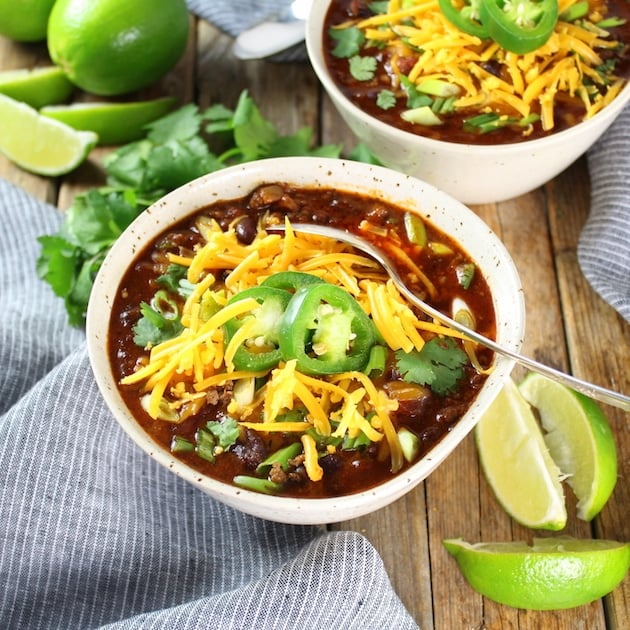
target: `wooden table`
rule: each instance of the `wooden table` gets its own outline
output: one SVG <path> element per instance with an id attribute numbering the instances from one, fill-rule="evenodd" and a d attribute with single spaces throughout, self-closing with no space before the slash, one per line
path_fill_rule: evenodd
<path id="1" fill-rule="evenodd" d="M 441 544 L 443 538 L 461 536 L 470 541 L 530 540 L 535 533 L 516 525 L 497 504 L 480 470 L 472 436 L 468 437 L 441 467 L 413 492 L 379 512 L 353 521 L 331 525 L 331 529 L 353 529 L 365 535 L 380 552 L 397 593 L 423 630 L 498 629 L 630 629 L 630 579 L 604 599 L 580 608 L 555 612 L 521 611 L 493 603 L 472 591 Z M 592 290 L 579 269 L 576 252 L 578 238 L 589 211 L 589 179 L 584 157 L 543 188 L 512 200 L 473 208 L 503 240 L 516 262 L 524 286 L 527 308 L 527 332 L 524 353 L 598 384 L 630 393 L 630 326 Z M 266 61 L 240 61 L 231 56 L 231 39 L 205 22 L 195 22 L 188 51 L 176 69 L 157 86 L 143 92 L 142 97 L 167 93 L 176 95 L 182 103 L 193 100 L 203 107 L 219 102 L 233 108 L 242 89 L 248 89 L 266 117 L 287 134 L 307 125 L 316 131 L 317 143 L 341 143 L 349 149 L 357 142 L 328 101 L 308 63 L 277 64 Z M 596 537 L 630 541 L 630 427 L 628 414 L 606 407 L 618 444 L 620 466 L 617 490 L 601 514 L 590 525 L 575 518 L 574 499 L 569 495 L 569 521 L 564 533 L 582 538 Z M 79 170 L 59 180 L 45 179 L 21 171 L 0 156 L 0 176 L 18 184 L 37 197 L 65 209 L 79 190 L 104 183 L 100 163 L 107 150 L 98 148 Z M 45 45 L 18 45 L 0 37 L 0 70 L 48 64 Z M 524 374 L 517 369 L 513 375 L 518 381 Z"/>

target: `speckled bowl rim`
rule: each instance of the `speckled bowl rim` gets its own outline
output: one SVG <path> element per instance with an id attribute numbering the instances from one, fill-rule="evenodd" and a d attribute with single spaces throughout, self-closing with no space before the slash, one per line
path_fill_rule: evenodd
<path id="1" fill-rule="evenodd" d="M 244 196 L 260 184 L 278 181 L 301 186 L 331 188 L 373 194 L 418 213 L 456 238 L 473 258 L 491 286 L 497 318 L 497 340 L 516 352 L 522 345 L 525 322 L 525 310 L 521 284 L 515 265 L 503 244 L 485 223 L 467 207 L 432 186 L 412 177 L 378 166 L 338 159 L 304 157 L 300 158 L 278 158 L 248 163 L 209 174 L 187 184 L 167 195 L 142 213 L 114 244 L 97 275 L 88 308 L 86 328 L 89 357 L 98 386 L 113 415 L 133 441 L 163 466 L 216 499 L 244 512 L 269 520 L 297 524 L 322 524 L 351 519 L 382 508 L 407 493 L 429 475 L 469 433 L 498 392 L 513 368 L 513 360 L 497 357 L 495 368 L 467 413 L 429 453 L 407 470 L 382 484 L 359 493 L 326 499 L 299 499 L 264 495 L 238 488 L 203 475 L 176 459 L 145 432 L 128 411 L 118 391 L 106 351 L 109 320 L 113 297 L 130 262 L 145 246 L 147 242 L 182 219 L 215 202 Z"/>

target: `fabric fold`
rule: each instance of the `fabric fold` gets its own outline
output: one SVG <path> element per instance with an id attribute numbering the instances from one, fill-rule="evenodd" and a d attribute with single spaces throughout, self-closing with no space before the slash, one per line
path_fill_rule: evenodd
<path id="1" fill-rule="evenodd" d="M 407 629 L 417 627 L 393 590 L 378 553 L 361 534 L 350 532 L 326 533 L 324 527 L 283 525 L 248 516 L 215 501 L 158 464 L 132 442 L 105 407 L 92 375 L 83 331 L 68 327 L 64 304 L 36 274 L 35 265 L 40 249 L 37 236 L 56 233 L 60 223 L 59 211 L 0 179 L 0 218 L 4 231 L 4 246 L 0 248 L 1 296 L 4 312 L 0 322 L 0 425 L 3 435 L 0 449 L 0 627 L 13 630 L 116 628 L 196 628 L 309 627 L 314 620 L 323 627 L 383 627 Z"/>
<path id="2" fill-rule="evenodd" d="M 627 106 L 617 119 L 587 154 L 587 159 L 591 182 L 591 204 L 589 216 L 581 234 L 578 247 L 578 258 L 583 273 L 595 291 L 630 323 L 630 106 Z"/>

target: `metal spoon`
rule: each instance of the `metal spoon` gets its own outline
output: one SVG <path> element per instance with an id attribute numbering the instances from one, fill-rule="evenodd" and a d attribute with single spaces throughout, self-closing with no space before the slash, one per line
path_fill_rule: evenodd
<path id="1" fill-rule="evenodd" d="M 278 15 L 277 19 L 263 22 L 239 34 L 233 45 L 233 53 L 237 58 L 245 60 L 258 59 L 270 56 L 297 44 L 304 40 L 306 20 L 312 0 L 295 0 L 286 10 Z"/>
<path id="2" fill-rule="evenodd" d="M 345 242 L 371 256 L 383 267 L 405 297 L 425 313 L 466 336 L 473 341 L 492 350 L 496 353 L 510 358 L 532 371 L 537 372 L 551 379 L 576 390 L 596 400 L 630 412 L 630 397 L 582 380 L 512 351 L 445 315 L 416 296 L 405 284 L 387 255 L 373 244 L 352 233 L 332 227 L 314 224 L 304 224 L 296 223 L 291 226 L 297 232 L 314 234 Z M 266 231 L 285 231 L 285 226 L 281 224 L 266 227 Z"/>

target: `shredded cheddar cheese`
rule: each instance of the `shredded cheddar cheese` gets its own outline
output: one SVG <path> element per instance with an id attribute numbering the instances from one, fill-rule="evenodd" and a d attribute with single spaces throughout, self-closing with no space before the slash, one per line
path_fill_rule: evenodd
<path id="1" fill-rule="evenodd" d="M 455 111 L 474 110 L 480 113 L 492 113 L 527 120 L 533 115 L 539 116 L 543 130 L 551 130 L 556 125 L 555 108 L 558 95 L 563 93 L 576 98 L 584 104 L 584 119 L 590 118 L 614 99 L 624 84 L 624 80 L 603 68 L 603 52 L 617 48 L 620 43 L 610 39 L 608 33 L 594 24 L 603 17 L 592 7 L 588 19 L 569 22 L 559 19 L 548 41 L 536 50 L 520 55 L 504 50 L 491 39 L 482 39 L 459 30 L 442 14 L 437 0 L 412 0 L 403 4 L 397 0 L 389 0 L 386 11 L 370 17 L 339 24 L 335 28 L 357 27 L 363 34 L 368 46 L 374 45 L 387 51 L 388 67 L 392 88 L 397 96 L 404 96 L 403 78 L 418 86 L 429 80 L 437 80 L 452 85 L 456 96 L 453 104 Z M 560 0 L 559 16 L 575 4 L 580 0 Z M 532 133 L 525 124 L 524 134 Z M 408 61 L 415 59 L 410 69 Z"/>
<path id="2" fill-rule="evenodd" d="M 180 334 L 149 349 L 146 362 L 121 380 L 121 385 L 139 387 L 143 406 L 151 417 L 177 423 L 199 412 L 218 388 L 229 387 L 266 376 L 264 383 L 251 399 L 234 401 L 227 406 L 242 428 L 271 433 L 276 432 L 301 434 L 305 468 L 310 479 L 318 481 L 323 473 L 317 459 L 317 449 L 312 435 L 355 438 L 362 433 L 373 443 L 384 443 L 391 459 L 391 469 L 394 473 L 403 466 L 402 450 L 390 414 L 398 408 L 398 401 L 390 397 L 363 373 L 355 372 L 319 377 L 302 374 L 296 368 L 296 359 L 283 362 L 269 372 L 252 372 L 235 369 L 233 359 L 238 346 L 250 336 L 255 320 L 246 321 L 226 343 L 222 326 L 231 318 L 251 313 L 260 307 L 256 299 L 249 297 L 229 303 L 230 298 L 245 289 L 258 286 L 268 277 L 281 271 L 294 270 L 308 272 L 347 290 L 373 320 L 380 334 L 392 350 L 421 350 L 427 336 L 441 335 L 460 337 L 458 333 L 440 324 L 420 320 L 376 262 L 351 250 L 347 245 L 327 238 L 294 232 L 287 221 L 285 238 L 261 230 L 250 244 L 240 244 L 233 228 L 224 232 L 214 220 L 202 219 L 198 227 L 205 240 L 190 257 L 170 256 L 171 262 L 184 266 L 192 288 L 183 308 L 181 319 L 183 329 Z M 435 289 L 416 264 L 400 249 L 397 257 L 422 281 L 430 293 Z M 225 280 L 218 288 L 216 277 L 226 270 Z"/>

